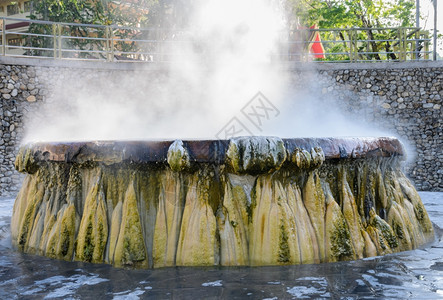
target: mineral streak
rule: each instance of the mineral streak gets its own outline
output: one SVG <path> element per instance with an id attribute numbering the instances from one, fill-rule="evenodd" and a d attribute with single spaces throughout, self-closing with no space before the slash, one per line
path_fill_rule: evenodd
<path id="1" fill-rule="evenodd" d="M 405 153 L 400 142 L 394 138 L 304 139 L 282 139 L 275 137 L 242 137 L 224 141 L 169 141 L 46 143 L 29 144 L 22 147 L 16 159 L 16 169 L 27 174 L 14 206 L 11 227 L 13 244 L 21 251 L 61 259 L 146 268 L 171 266 L 248 265 L 275 265 L 329 262 L 356 259 L 412 249 L 434 240 L 433 228 L 425 209 L 414 187 L 402 172 L 400 166 Z"/>

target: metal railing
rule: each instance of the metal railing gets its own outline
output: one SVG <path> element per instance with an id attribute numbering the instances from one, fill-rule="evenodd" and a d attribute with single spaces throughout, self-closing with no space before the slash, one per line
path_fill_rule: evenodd
<path id="1" fill-rule="evenodd" d="M 307 61 L 311 60 L 326 61 L 343 61 L 358 62 L 383 61 L 430 60 L 433 52 L 430 49 L 430 43 L 431 39 L 428 32 L 415 27 L 398 27 L 394 28 L 356 28 L 334 29 L 308 29 L 291 31 L 287 40 L 288 49 L 287 60 L 296 60 Z M 323 48 L 321 52 L 312 51 L 314 44 L 321 44 Z M 318 34 L 321 41 L 314 41 Z"/>
<path id="2" fill-rule="evenodd" d="M 1 37 L 1 55 L 6 56 L 31 57 L 44 57 L 58 59 L 70 59 L 114 61 L 165 62 L 188 59 L 189 49 L 204 56 L 210 55 L 202 42 L 195 39 L 190 31 L 184 31 L 153 28 L 138 28 L 110 25 L 110 26 L 87 24 L 67 23 L 58 23 L 36 20 L 1 17 L 0 21 Z M 282 33 L 278 49 L 272 54 L 278 59 L 285 61 L 309 61 L 354 62 L 387 61 L 429 60 L 432 55 L 428 33 L 417 28 L 349 28 L 345 29 L 303 29 Z M 323 50 L 316 53 L 313 46 L 321 43 Z M 322 41 L 313 40 L 318 35 Z"/>

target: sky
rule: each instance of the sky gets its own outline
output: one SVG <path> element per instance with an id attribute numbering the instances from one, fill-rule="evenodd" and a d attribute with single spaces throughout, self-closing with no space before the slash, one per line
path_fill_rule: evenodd
<path id="1" fill-rule="evenodd" d="M 426 29 L 432 30 L 434 25 L 434 13 L 433 4 L 431 0 L 420 0 L 420 16 L 421 14 L 420 26 Z M 443 1 L 434 0 L 437 1 L 437 27 L 439 34 L 443 34 Z M 443 60 L 443 38 L 440 38 L 437 44 L 437 51 Z"/>

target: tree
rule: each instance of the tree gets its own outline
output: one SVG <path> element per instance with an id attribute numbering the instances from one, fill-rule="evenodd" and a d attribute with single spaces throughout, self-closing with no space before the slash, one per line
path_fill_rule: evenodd
<path id="1" fill-rule="evenodd" d="M 124 1 L 104 0 L 32 0 L 32 10 L 31 19 L 40 19 L 55 22 L 71 22 L 87 24 L 97 24 L 108 25 L 112 24 L 119 25 L 131 26 L 147 24 L 147 16 L 150 8 L 156 4 L 159 0 L 128 0 Z"/>
<path id="2" fill-rule="evenodd" d="M 382 1 L 380 0 L 375 1 L 361 0 L 327 0 L 323 1 L 305 0 L 288 0 L 292 8 L 292 12 L 297 15 L 301 23 L 315 23 L 324 28 L 343 27 L 365 27 L 374 26 L 395 27 L 400 26 L 405 27 L 414 25 L 415 0 Z"/>
<path id="3" fill-rule="evenodd" d="M 102 23 L 107 21 L 104 12 L 104 5 L 103 1 L 73 0 L 46 0 L 38 1 L 34 0 L 32 3 L 32 8 L 31 19 L 41 19 L 54 22 L 66 22 L 75 23 L 94 24 Z"/>
<path id="4" fill-rule="evenodd" d="M 42 1 L 32 1 L 32 9 L 30 18 L 34 20 L 41 20 L 55 22 L 92 24 L 106 23 L 104 12 L 104 7 L 101 1 L 65 0 L 60 1 L 56 0 L 44 0 Z M 29 32 L 33 34 L 38 34 L 44 36 L 31 36 L 27 41 L 27 46 L 32 47 L 28 52 L 32 55 L 49 56 L 53 55 L 53 49 L 57 46 L 57 42 L 54 36 L 65 34 L 84 37 L 88 36 L 87 28 L 76 26 L 62 29 L 54 27 L 50 24 L 36 23 L 32 23 L 29 27 Z M 80 50 L 85 50 L 85 46 L 89 42 L 79 39 L 77 40 L 68 40 L 65 44 L 73 45 Z"/>
<path id="5" fill-rule="evenodd" d="M 303 24 L 307 25 L 316 24 L 321 28 L 350 28 L 354 27 L 365 28 L 365 31 L 359 33 L 359 39 L 364 39 L 368 42 L 359 46 L 360 50 L 370 46 L 372 54 L 367 54 L 365 59 L 373 59 L 380 60 L 381 58 L 378 53 L 382 46 L 390 59 L 394 59 L 398 58 L 392 49 L 392 42 L 388 41 L 382 42 L 378 42 L 374 40 L 393 40 L 398 38 L 398 30 L 389 30 L 379 31 L 374 28 L 407 27 L 412 27 L 414 22 L 415 4 L 415 0 L 382 1 L 356 0 L 327 0 L 323 1 L 305 0 L 288 0 L 287 4 L 291 12 L 290 20 L 293 27 L 297 24 Z M 343 32 L 339 32 L 340 39 L 345 42 L 345 37 Z M 347 47 L 344 42 L 342 47 Z"/>
<path id="6" fill-rule="evenodd" d="M 55 22 L 103 25 L 118 25 L 127 27 L 112 32 L 117 39 L 115 46 L 117 50 L 125 52 L 135 50 L 136 46 L 134 42 L 120 41 L 121 40 L 135 39 L 142 33 L 129 29 L 129 27 L 142 27 L 148 25 L 148 16 L 149 8 L 157 2 L 156 0 L 131 0 L 123 1 L 101 0 L 46 0 L 38 1 L 34 0 L 32 3 L 31 19 Z M 56 29 L 50 24 L 32 23 L 29 28 L 29 32 L 36 34 L 45 35 L 44 37 L 38 36 L 29 37 L 26 44 L 30 47 L 43 49 L 44 50 L 32 49 L 28 51 L 33 55 L 50 56 L 55 43 L 54 36 L 60 35 L 73 37 L 77 38 L 65 38 L 63 45 L 68 47 L 77 49 L 78 51 L 75 55 L 83 57 L 97 56 L 97 54 L 88 53 L 83 50 L 99 49 L 105 49 L 104 40 L 95 40 L 89 38 L 104 38 L 110 34 L 105 27 L 90 27 L 70 25 L 63 26 Z M 97 51 L 101 57 L 105 56 Z"/>

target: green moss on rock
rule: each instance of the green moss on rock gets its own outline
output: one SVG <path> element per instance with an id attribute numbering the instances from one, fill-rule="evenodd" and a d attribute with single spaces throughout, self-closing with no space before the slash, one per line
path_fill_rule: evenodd
<path id="1" fill-rule="evenodd" d="M 190 168 L 189 155 L 180 140 L 171 146 L 168 155 L 169 168 L 163 161 L 159 163 L 114 160 L 81 162 L 47 161 L 44 155 L 34 155 L 30 149 L 21 149 L 16 161 L 17 169 L 28 173 L 13 209 L 11 236 L 13 243 L 21 251 L 69 260 L 73 259 L 98 263 L 106 262 L 118 266 L 143 267 L 225 265 L 276 265 L 347 260 L 411 249 L 432 240 L 433 229 L 419 196 L 391 158 L 377 157 L 365 159 L 350 158 L 324 161 L 323 149 L 313 148 L 309 151 L 297 147 L 291 155 L 291 162 L 286 163 L 286 149 L 281 138 L 257 138 L 237 138 L 230 141 L 225 164 L 196 163 Z"/>
<path id="2" fill-rule="evenodd" d="M 180 140 L 175 140 L 170 146 L 168 150 L 167 156 L 167 160 L 170 167 L 173 171 L 178 172 L 190 167 L 190 160 L 188 152 L 185 147 L 184 149 L 183 142 Z"/>
<path id="3" fill-rule="evenodd" d="M 279 169 L 285 161 L 287 157 L 286 149 L 283 142 L 280 138 L 272 137 L 250 137 L 244 138 L 240 137 L 231 139 L 229 145 L 226 155 L 228 163 L 234 173 L 240 173 L 259 174 L 271 172 Z"/>
<path id="4" fill-rule="evenodd" d="M 147 258 L 142 231 L 137 205 L 137 200 L 133 182 L 131 183 L 128 188 L 123 205 L 120 230 L 119 236 L 115 247 L 114 262 L 116 266 L 131 265 L 142 267 L 147 267 Z"/>

